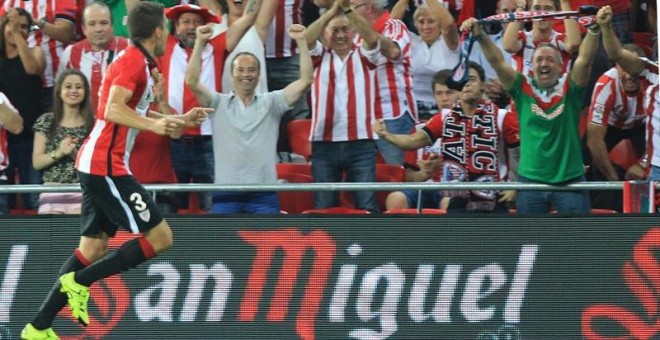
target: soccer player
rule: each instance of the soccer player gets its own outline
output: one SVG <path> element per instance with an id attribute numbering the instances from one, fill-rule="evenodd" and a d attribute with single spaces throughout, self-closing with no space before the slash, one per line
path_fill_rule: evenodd
<path id="1" fill-rule="evenodd" d="M 211 110 L 196 107 L 183 116 L 166 116 L 148 109 L 154 96 L 153 85 L 161 79 L 153 59 L 163 53 L 168 32 L 162 4 L 140 1 L 129 15 L 128 24 L 133 43 L 108 69 L 102 87 L 99 107 L 94 127 L 82 146 L 76 161 L 76 166 L 83 191 L 83 199 L 81 217 L 81 236 L 79 247 L 61 268 L 60 275 L 33 321 L 25 326 L 21 334 L 22 339 L 58 339 L 51 326 L 55 316 L 68 301 L 72 314 L 83 325 L 89 325 L 87 306 L 89 295 L 89 286 L 96 281 L 135 267 L 169 248 L 173 242 L 172 231 L 149 194 L 133 177 L 127 164 L 135 137 L 139 130 L 147 130 L 160 135 L 179 134 L 182 127 L 200 124 Z M 141 236 L 125 243 L 115 251 L 107 253 L 108 239 L 114 236 L 118 227 L 123 227 Z"/>

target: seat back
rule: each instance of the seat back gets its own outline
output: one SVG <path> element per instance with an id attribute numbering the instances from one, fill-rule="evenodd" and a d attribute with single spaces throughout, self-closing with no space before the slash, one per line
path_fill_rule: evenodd
<path id="1" fill-rule="evenodd" d="M 288 123 L 287 126 L 288 141 L 292 151 L 293 152 L 298 154 L 304 156 L 307 161 L 311 160 L 312 150 L 310 138 L 311 128 L 311 119 L 301 119 L 299 120 L 293 120 Z"/>

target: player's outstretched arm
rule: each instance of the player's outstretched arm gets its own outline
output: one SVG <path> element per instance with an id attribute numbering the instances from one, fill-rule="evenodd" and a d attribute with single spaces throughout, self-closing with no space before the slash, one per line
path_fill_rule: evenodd
<path id="1" fill-rule="evenodd" d="M 180 128 L 185 123 L 181 119 L 170 116 L 158 119 L 141 116 L 127 105 L 133 94 L 132 91 L 118 85 L 113 85 L 110 89 L 104 119 L 113 123 L 141 130 L 150 131 L 160 135 L 168 135 Z"/>

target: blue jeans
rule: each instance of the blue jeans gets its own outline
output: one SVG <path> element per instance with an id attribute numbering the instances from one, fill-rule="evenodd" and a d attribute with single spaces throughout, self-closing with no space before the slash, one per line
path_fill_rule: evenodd
<path id="1" fill-rule="evenodd" d="M 9 165 L 7 173 L 8 179 L 10 183 L 13 183 L 15 171 L 18 171 L 19 179 L 20 184 L 42 184 L 42 179 L 40 171 L 35 170 L 32 164 L 33 141 L 17 141 L 13 143 L 9 143 L 8 149 L 9 153 Z M 38 200 L 39 194 L 24 194 L 21 194 L 23 198 L 23 204 L 25 209 L 38 209 Z"/>
<path id="2" fill-rule="evenodd" d="M 651 165 L 651 170 L 647 180 L 652 181 L 660 181 L 660 166 Z"/>
<path id="3" fill-rule="evenodd" d="M 181 140 L 173 140 L 171 144 L 171 152 L 172 164 L 179 183 L 214 183 L 214 160 L 212 139 L 204 140 L 197 137 L 190 138 L 182 137 Z M 200 209 L 207 211 L 211 208 L 212 192 L 198 192 L 197 195 L 199 201 Z M 178 208 L 187 208 L 189 193 L 182 193 L 178 195 L 177 204 Z"/>
<path id="4" fill-rule="evenodd" d="M 279 199 L 277 193 L 271 192 L 217 192 L 213 197 L 212 213 L 219 214 L 236 214 L 240 213 L 253 214 L 280 214 L 280 208 Z"/>
<path id="5" fill-rule="evenodd" d="M 572 213 L 582 213 L 586 214 L 590 212 L 590 202 L 588 192 L 584 190 L 576 191 L 532 191 L 518 190 L 516 200 L 516 208 L 517 214 L 548 214 L 553 207 L 559 214 Z M 577 178 L 558 185 L 562 185 L 585 181 L 585 177 L 581 176 Z M 538 183 L 519 175 L 519 181 L 523 183 Z"/>
<path id="6" fill-rule="evenodd" d="M 341 182 L 345 171 L 347 182 L 376 182 L 376 147 L 373 140 L 360 140 L 347 142 L 312 142 L 312 151 L 314 158 L 312 164 L 312 177 L 316 183 Z M 314 208 L 319 209 L 340 206 L 339 191 L 319 191 L 314 193 Z M 371 191 L 359 191 L 353 193 L 355 208 L 368 210 L 374 212 L 379 211 L 375 193 Z"/>
<path id="7" fill-rule="evenodd" d="M 421 196 L 422 201 L 421 208 L 439 209 L 442 197 L 439 190 L 423 190 Z M 407 197 L 408 204 L 408 208 L 417 208 L 418 206 L 419 190 L 404 190 L 400 191 Z"/>
<path id="8" fill-rule="evenodd" d="M 404 163 L 404 151 L 392 144 L 379 138 L 376 142 L 377 147 L 381 155 L 386 163 L 399 165 Z M 409 113 L 405 112 L 403 115 L 396 119 L 390 120 L 385 120 L 386 127 L 389 132 L 395 134 L 409 134 L 413 131 L 414 125 L 414 121 Z M 314 159 L 316 159 L 316 155 L 314 155 Z"/>

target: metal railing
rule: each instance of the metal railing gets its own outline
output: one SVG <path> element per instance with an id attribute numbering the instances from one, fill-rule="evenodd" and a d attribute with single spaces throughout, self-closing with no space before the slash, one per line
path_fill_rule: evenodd
<path id="1" fill-rule="evenodd" d="M 402 182 L 336 183 L 289 183 L 267 184 L 233 184 L 227 185 L 205 184 L 152 184 L 144 185 L 148 191 L 159 192 L 207 192 L 226 191 L 249 192 L 278 191 L 383 191 L 406 190 L 522 190 L 545 191 L 596 190 L 623 190 L 624 182 L 582 182 L 561 186 L 531 183 L 509 182 L 486 183 L 466 182 L 460 183 Z M 65 185 L 0 185 L 0 193 L 31 193 L 54 192 L 79 192 L 82 188 L 77 184 L 69 184 Z M 660 188 L 660 182 L 656 182 L 656 188 Z"/>

